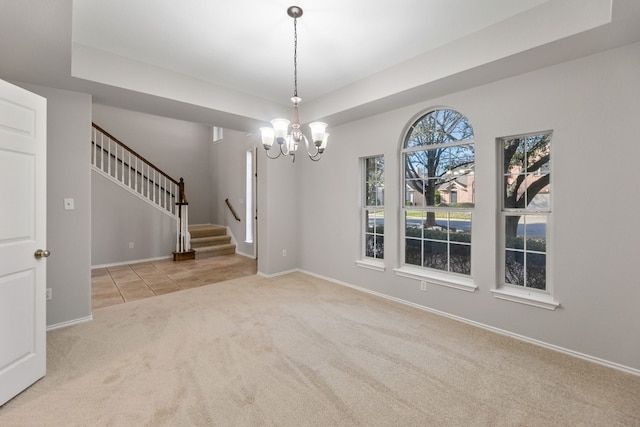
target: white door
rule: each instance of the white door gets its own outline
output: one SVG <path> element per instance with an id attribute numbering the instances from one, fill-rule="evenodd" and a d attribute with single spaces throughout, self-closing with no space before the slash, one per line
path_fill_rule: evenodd
<path id="1" fill-rule="evenodd" d="M 42 97 L 0 80 L 0 406 L 45 375 L 46 367 L 46 257 L 48 253 L 46 249 L 46 100 Z"/>

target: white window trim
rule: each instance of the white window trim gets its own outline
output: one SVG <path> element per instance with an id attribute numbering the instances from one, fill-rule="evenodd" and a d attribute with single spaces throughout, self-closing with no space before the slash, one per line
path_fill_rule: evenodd
<path id="1" fill-rule="evenodd" d="M 559 302 L 555 300 L 551 294 L 538 292 L 531 290 L 516 288 L 506 285 L 505 285 L 495 289 L 490 289 L 495 298 L 527 305 L 541 308 L 554 311 L 553 310 L 560 306 Z"/>
<path id="2" fill-rule="evenodd" d="M 384 258 L 374 258 L 366 256 L 366 233 L 365 229 L 366 213 L 367 210 L 377 210 L 381 211 L 385 214 L 385 204 L 372 206 L 366 204 L 366 160 L 368 159 L 380 157 L 385 161 L 385 157 L 382 153 L 377 155 L 365 156 L 360 158 L 360 167 L 361 171 L 360 176 L 361 182 L 360 199 L 361 197 L 360 210 L 360 228 L 361 232 L 360 243 L 360 259 L 356 260 L 355 264 L 360 267 L 382 272 L 386 271 L 386 266 L 384 262 Z M 383 177 L 383 185 L 385 181 Z"/>
<path id="3" fill-rule="evenodd" d="M 360 267 L 382 272 L 386 271 L 386 267 L 383 261 L 378 259 L 367 258 L 363 258 L 363 259 L 354 261 L 358 267 Z"/>
<path id="4" fill-rule="evenodd" d="M 546 256 L 548 261 L 547 268 L 546 290 L 539 290 L 532 288 L 517 286 L 504 283 L 505 267 L 505 246 L 503 242 L 498 248 L 499 254 L 498 259 L 500 263 L 500 268 L 498 272 L 502 278 L 501 283 L 497 284 L 495 288 L 490 290 L 495 298 L 554 311 L 562 304 L 553 297 L 553 284 L 552 280 L 553 274 L 552 255 L 553 249 L 552 245 L 553 225 L 553 193 L 552 191 L 550 209 L 546 210 L 506 209 L 500 205 L 499 238 L 500 243 L 505 241 L 505 232 L 504 228 L 506 213 L 520 212 L 526 215 L 533 215 L 543 213 L 547 216 L 547 233 Z M 503 165 L 502 142 L 503 140 L 510 137 L 499 137 L 496 146 L 498 163 Z M 502 194 L 504 190 L 502 178 L 504 171 L 500 170 L 499 179 L 499 189 L 498 198 L 502 201 Z M 527 134 L 517 135 L 515 136 L 524 137 L 549 132 L 553 135 L 553 131 L 549 130 Z M 554 162 L 551 161 L 551 170 L 553 180 L 553 174 Z M 553 153 L 553 144 L 551 149 Z"/>
<path id="5" fill-rule="evenodd" d="M 399 276 L 421 281 L 425 281 L 432 284 L 451 288 L 469 292 L 475 292 L 478 287 L 475 284 L 473 278 L 448 272 L 439 272 L 419 267 L 414 267 L 406 265 L 394 269 L 395 274 Z"/>
<path id="6" fill-rule="evenodd" d="M 460 211 L 472 214 L 472 231 L 473 229 L 473 216 L 476 208 L 440 208 L 432 206 L 405 206 L 405 185 L 406 173 L 405 156 L 413 152 L 428 150 L 427 146 L 421 146 L 406 148 L 404 144 L 412 126 L 423 116 L 440 109 L 450 109 L 457 112 L 466 118 L 463 114 L 452 108 L 442 106 L 433 108 L 418 114 L 411 120 L 403 132 L 403 136 L 401 141 L 400 158 L 401 165 L 400 172 L 401 189 L 400 194 L 400 212 L 402 225 L 400 231 L 401 267 L 393 269 L 396 275 L 451 288 L 472 292 L 477 289 L 472 276 L 473 272 L 473 259 L 471 261 L 471 271 L 469 276 L 446 271 L 438 271 L 424 267 L 413 266 L 405 263 L 406 227 L 404 223 L 407 211 L 440 211 L 447 212 Z M 473 138 L 448 142 L 447 147 L 467 145 L 476 145 L 475 134 Z M 442 148 L 442 145 L 434 145 L 431 149 Z M 471 243 L 473 257 L 473 236 Z"/>

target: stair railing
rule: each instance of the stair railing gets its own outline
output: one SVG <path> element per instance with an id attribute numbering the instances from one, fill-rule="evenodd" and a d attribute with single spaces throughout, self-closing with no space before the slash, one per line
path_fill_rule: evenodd
<path id="1" fill-rule="evenodd" d="M 241 221 L 241 219 L 240 218 L 231 204 L 228 198 L 224 200 L 226 204 L 229 209 L 234 217 L 237 221 Z"/>
<path id="2" fill-rule="evenodd" d="M 163 211 L 177 220 L 176 245 L 176 252 L 182 252 L 189 251 L 188 224 L 188 205 L 184 188 L 184 179 L 176 180 L 122 142 L 96 124 L 92 122 L 92 139 L 91 162 L 93 169 L 117 183 Z"/>

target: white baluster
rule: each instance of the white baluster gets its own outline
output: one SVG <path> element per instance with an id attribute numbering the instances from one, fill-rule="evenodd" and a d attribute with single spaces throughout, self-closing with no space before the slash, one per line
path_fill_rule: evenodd
<path id="1" fill-rule="evenodd" d="M 94 127 L 92 130 L 92 139 L 94 143 L 93 145 L 92 160 L 92 165 L 95 166 L 96 166 L 96 162 L 97 144 L 97 139 L 96 130 Z"/>
<path id="2" fill-rule="evenodd" d="M 100 137 L 100 157 L 101 163 L 100 167 L 101 171 L 104 171 L 104 152 L 103 148 L 104 136 L 101 132 Z"/>

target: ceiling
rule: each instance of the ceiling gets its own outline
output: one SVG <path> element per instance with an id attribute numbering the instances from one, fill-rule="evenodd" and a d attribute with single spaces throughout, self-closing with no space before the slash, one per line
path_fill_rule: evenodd
<path id="1" fill-rule="evenodd" d="M 374 4 L 369 0 L 270 0 L 203 1 L 199 0 L 83 0 L 74 2 L 72 41 L 76 43 L 160 67 L 275 102 L 287 102 L 293 91 L 293 19 L 287 15 L 287 8 L 293 4 L 303 7 L 303 16 L 298 19 L 298 45 L 299 91 L 305 101 L 309 101 L 466 35 L 473 33 L 547 1 L 543 0 L 433 0 L 427 1 L 405 0 L 383 0 Z"/>
<path id="2" fill-rule="evenodd" d="M 293 19 L 285 14 L 291 0 L 108 0 L 0 0 L 0 78 L 93 94 L 94 102 L 251 132 L 275 115 L 290 114 L 290 98 L 293 93 Z M 305 13 L 298 20 L 298 91 L 303 100 L 300 113 L 307 120 L 323 119 L 333 125 L 510 76 L 591 53 L 640 40 L 640 3 L 636 0 L 384 0 L 373 2 L 364 0 L 296 0 Z"/>

